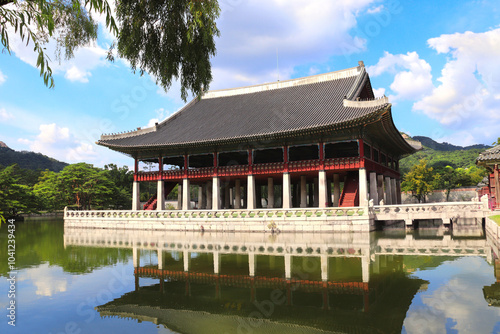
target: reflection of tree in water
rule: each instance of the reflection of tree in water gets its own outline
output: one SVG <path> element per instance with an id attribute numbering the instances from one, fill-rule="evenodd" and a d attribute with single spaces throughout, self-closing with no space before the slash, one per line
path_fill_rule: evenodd
<path id="1" fill-rule="evenodd" d="M 64 271 L 77 274 L 84 273 L 89 273 L 98 268 L 115 264 L 119 262 L 126 262 L 131 255 L 131 250 L 112 248 L 85 247 L 71 246 L 64 248 L 64 239 L 63 241 L 64 227 L 63 222 L 58 220 L 52 221 L 48 220 L 34 222 L 34 220 L 16 224 L 15 238 L 16 242 L 16 268 L 21 269 L 39 265 L 43 263 L 60 266 Z M 0 254 L 0 276 L 7 276 L 9 271 L 8 264 L 8 253 L 3 251 Z M 7 228 L 4 223 L 0 230 L 0 249 L 7 250 Z"/>

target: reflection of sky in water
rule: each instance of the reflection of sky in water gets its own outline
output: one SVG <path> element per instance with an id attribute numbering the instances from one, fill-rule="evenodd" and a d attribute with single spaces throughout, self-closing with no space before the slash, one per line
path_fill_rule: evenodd
<path id="1" fill-rule="evenodd" d="M 18 281 L 30 280 L 36 288 L 36 295 L 45 296 L 50 297 L 57 293 L 67 291 L 68 280 L 72 278 L 65 276 L 62 269 L 56 266 L 50 267 L 47 262 L 36 267 L 24 270 L 19 274 Z"/>
<path id="2" fill-rule="evenodd" d="M 451 261 L 445 262 L 438 267 L 415 272 L 413 276 L 430 281 L 427 291 L 421 291 L 415 296 L 409 309 L 404 324 L 403 333 L 500 333 L 500 307 L 489 307 L 483 296 L 482 287 L 492 285 L 495 281 L 492 268 L 483 258 L 466 257 Z"/>
<path id="3" fill-rule="evenodd" d="M 16 302 L 18 306 L 16 313 L 17 319 L 15 328 L 7 324 L 6 308 L 2 307 L 0 311 L 0 333 L 104 333 L 108 334 L 115 333 L 117 328 L 120 328 L 120 333 L 132 333 L 149 332 L 170 333 L 166 331 L 160 331 L 155 324 L 147 322 L 140 323 L 116 318 L 101 318 L 93 308 L 120 297 L 125 293 L 134 290 L 134 282 L 132 258 L 129 263 L 110 266 L 94 271 L 90 274 L 74 275 L 64 272 L 59 266 L 50 266 L 44 263 L 36 267 L 20 270 L 18 273 Z M 0 291 L 8 292 L 8 282 L 3 276 L 0 282 Z M 8 305 L 7 293 L 1 293 L 0 298 L 0 305 Z M 127 325 L 123 327 L 123 321 L 127 321 Z"/>

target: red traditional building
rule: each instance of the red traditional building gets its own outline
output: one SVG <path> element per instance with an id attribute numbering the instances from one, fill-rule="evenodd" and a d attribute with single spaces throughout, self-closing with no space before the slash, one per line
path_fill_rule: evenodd
<path id="1" fill-rule="evenodd" d="M 479 191 L 479 196 L 487 195 L 489 197 L 490 209 L 499 209 L 500 189 L 500 176 L 499 178 L 500 170 L 500 145 L 498 145 L 481 153 L 478 157 L 476 161 L 477 165 L 485 167 L 490 173 L 486 181 L 485 179 L 484 185 Z"/>
<path id="2" fill-rule="evenodd" d="M 182 187 L 182 210 L 190 209 L 190 186 L 198 186 L 198 208 L 216 210 L 266 207 L 271 208 L 354 206 L 365 206 L 371 198 L 376 205 L 383 199 L 386 205 L 400 203 L 400 185 L 399 158 L 414 152 L 421 144 L 404 139 L 394 125 L 391 113 L 391 105 L 386 97 L 375 100 L 369 77 L 362 61 L 359 66 L 345 70 L 296 79 L 253 86 L 207 92 L 164 121 L 152 127 L 120 134 L 103 135 L 97 143 L 135 158 L 135 173 L 133 210 L 139 209 L 139 182 L 158 182 L 158 194 L 144 208 L 164 210 L 164 197 L 178 184 Z M 154 172 L 140 172 L 137 165 L 140 161 L 159 162 L 159 170 Z M 177 168 L 166 170 L 164 165 L 177 166 Z"/>

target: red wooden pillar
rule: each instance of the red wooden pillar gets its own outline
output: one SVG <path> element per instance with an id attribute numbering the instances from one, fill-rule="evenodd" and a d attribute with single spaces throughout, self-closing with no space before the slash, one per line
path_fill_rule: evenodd
<path id="1" fill-rule="evenodd" d="M 134 181 L 137 181 L 138 175 L 138 166 L 139 162 L 138 159 L 135 159 L 134 164 Z"/>
<path id="2" fill-rule="evenodd" d="M 358 139 L 359 150 L 359 154 L 360 158 L 363 158 L 364 156 L 364 143 L 363 139 Z"/>
<path id="3" fill-rule="evenodd" d="M 163 159 L 161 155 L 159 157 L 159 175 L 158 180 L 162 180 L 163 178 Z"/>
<path id="4" fill-rule="evenodd" d="M 364 168 L 365 167 L 364 156 L 364 143 L 363 139 L 358 139 L 359 151 L 360 168 Z"/>
<path id="5" fill-rule="evenodd" d="M 325 143 L 321 142 L 319 144 L 319 162 L 320 170 L 324 170 L 324 144 Z"/>
<path id="6" fill-rule="evenodd" d="M 288 171 L 289 166 L 288 151 L 288 147 L 289 146 L 285 145 L 283 147 L 284 156 L 284 170 L 283 170 L 286 174 Z"/>
<path id="7" fill-rule="evenodd" d="M 494 177 L 495 193 L 496 207 L 498 208 L 500 205 L 500 189 L 499 170 L 499 166 L 500 165 L 496 164 L 494 166 Z"/>
<path id="8" fill-rule="evenodd" d="M 188 165 L 189 167 L 188 159 L 188 155 L 184 155 L 184 178 L 187 178 L 188 176 Z"/>
<path id="9" fill-rule="evenodd" d="M 214 167 L 213 176 L 217 176 L 218 174 L 218 154 L 219 153 L 215 152 L 213 154 L 213 163 Z"/>
<path id="10" fill-rule="evenodd" d="M 253 170 L 253 153 L 252 149 L 248 149 L 248 167 L 249 165 L 248 171 L 250 175 L 252 174 Z"/>

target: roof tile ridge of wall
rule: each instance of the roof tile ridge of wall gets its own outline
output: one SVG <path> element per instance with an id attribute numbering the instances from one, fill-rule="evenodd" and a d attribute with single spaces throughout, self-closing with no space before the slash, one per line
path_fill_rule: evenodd
<path id="1" fill-rule="evenodd" d="M 202 99 L 208 99 L 255 93 L 298 86 L 342 79 L 358 76 L 363 73 L 360 66 L 351 68 L 333 72 L 326 73 L 294 79 L 250 86 L 239 87 L 221 90 L 208 91 L 203 95 Z"/>

